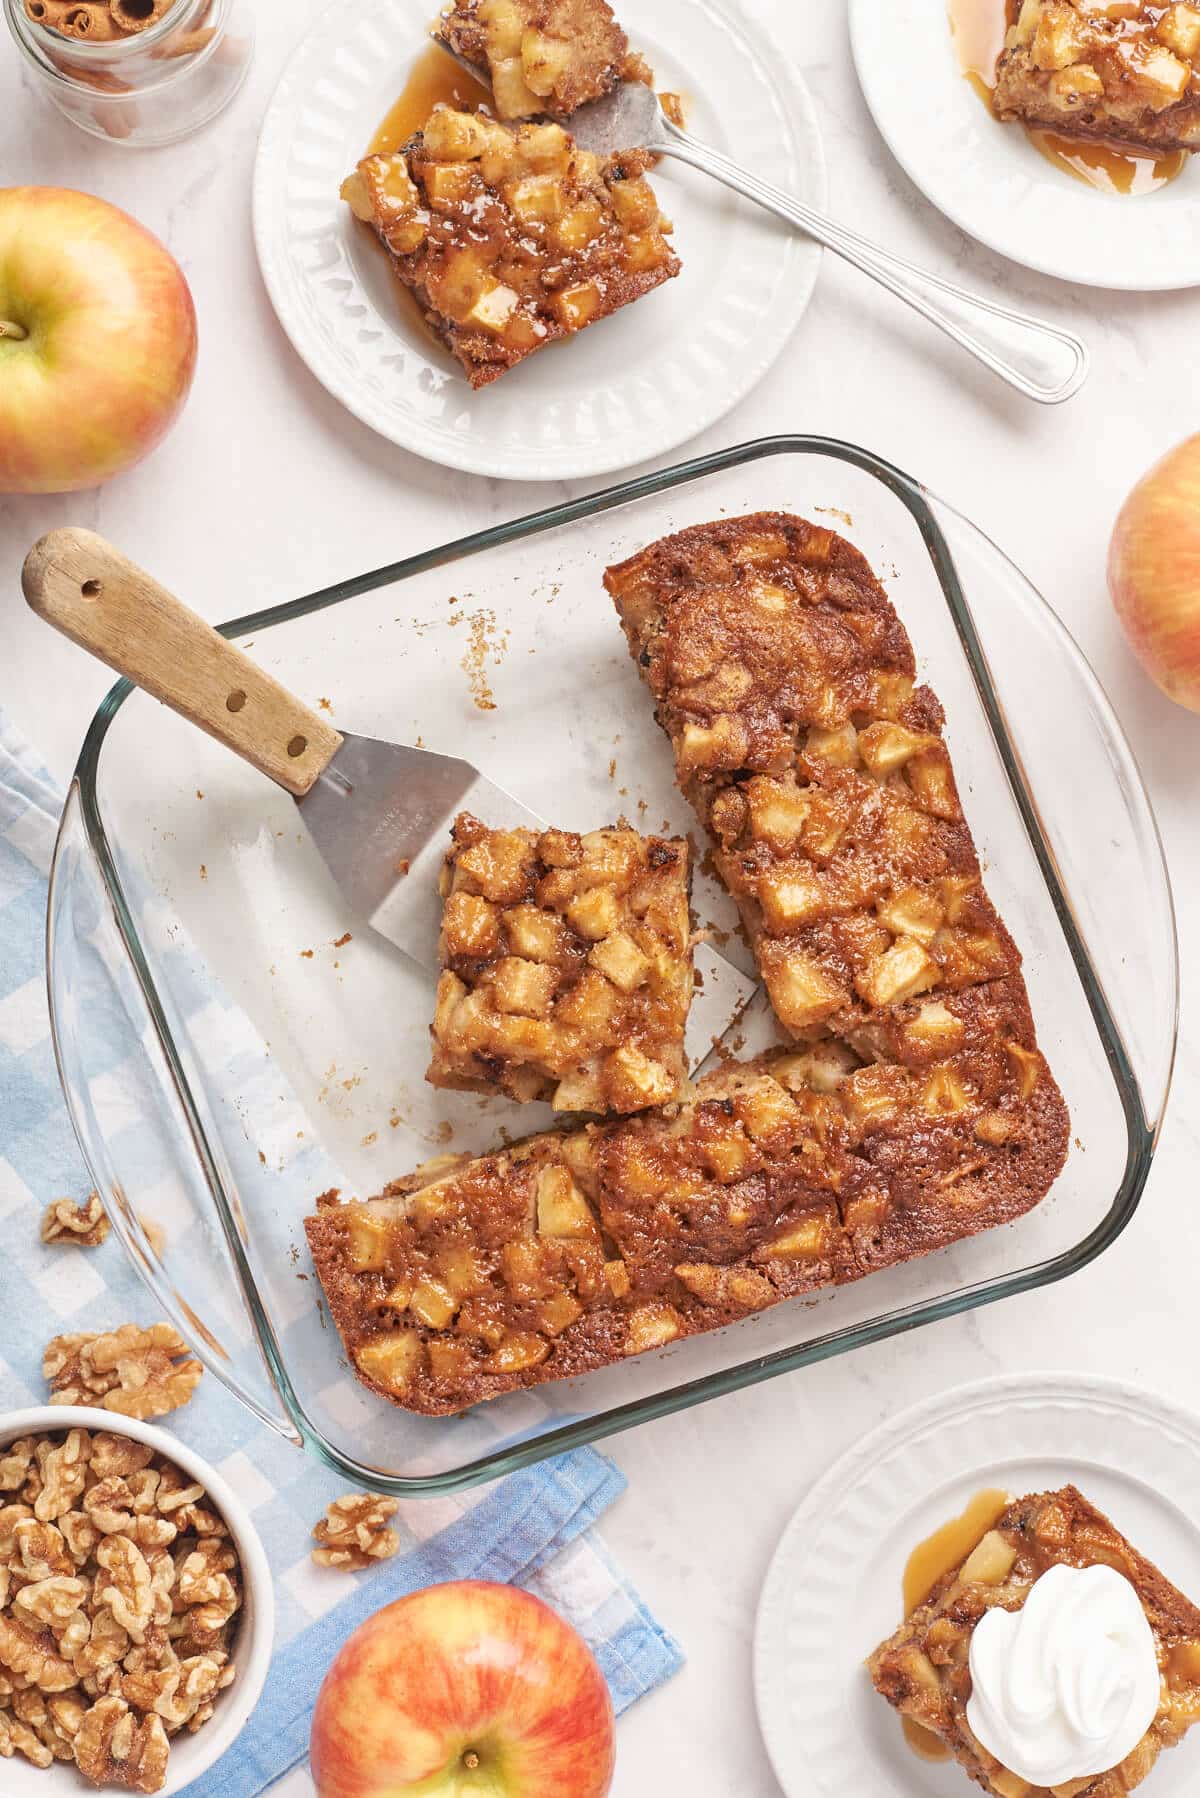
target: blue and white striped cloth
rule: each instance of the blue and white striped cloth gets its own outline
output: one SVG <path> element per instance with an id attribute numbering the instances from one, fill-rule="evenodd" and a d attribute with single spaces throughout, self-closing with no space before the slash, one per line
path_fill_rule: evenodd
<path id="1" fill-rule="evenodd" d="M 623 1476 L 607 1458 L 589 1449 L 559 1457 L 493 1485 L 451 1498 L 404 1501 L 394 1522 L 403 1544 L 399 1556 L 356 1577 L 319 1568 L 310 1560 L 311 1529 L 330 1499 L 348 1490 L 346 1483 L 264 1426 L 208 1376 L 189 1406 L 163 1421 L 222 1471 L 253 1512 L 273 1570 L 278 1614 L 276 1652 L 264 1694 L 242 1736 L 212 1772 L 188 1788 L 187 1798 L 253 1798 L 289 1772 L 302 1790 L 311 1710 L 321 1678 L 339 1646 L 359 1622 L 386 1602 L 436 1581 L 465 1577 L 517 1582 L 546 1599 L 584 1633 L 608 1680 L 618 1713 L 678 1670 L 682 1654 L 617 1570 L 592 1525 L 624 1488 Z M 39 1361 L 47 1339 L 64 1331 L 154 1321 L 154 1303 L 113 1237 L 96 1251 L 41 1245 L 38 1226 L 45 1205 L 56 1196 L 85 1197 L 89 1182 L 62 1103 L 52 1051 L 45 1000 L 43 940 L 47 878 L 62 796 L 0 711 L 0 1213 L 8 1291 L 29 1292 L 31 1302 L 0 1310 L 0 1412 L 45 1401 Z"/>

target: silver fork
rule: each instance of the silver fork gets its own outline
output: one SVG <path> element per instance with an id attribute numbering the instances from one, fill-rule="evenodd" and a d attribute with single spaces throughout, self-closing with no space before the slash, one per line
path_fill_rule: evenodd
<path id="1" fill-rule="evenodd" d="M 863 272 L 915 310 L 1024 396 L 1045 404 L 1059 404 L 1075 395 L 1088 377 L 1089 358 L 1085 344 L 1068 330 L 978 295 L 889 252 L 743 168 L 674 123 L 663 110 L 656 94 L 645 84 L 626 81 L 605 97 L 576 109 L 566 124 L 579 146 L 604 157 L 637 148 L 679 159 L 780 217 Z M 452 51 L 446 52 L 478 79 L 481 71 Z"/>

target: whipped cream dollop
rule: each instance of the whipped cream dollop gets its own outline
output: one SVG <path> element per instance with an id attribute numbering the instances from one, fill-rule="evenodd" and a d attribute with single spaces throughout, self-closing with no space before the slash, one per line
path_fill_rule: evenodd
<path id="1" fill-rule="evenodd" d="M 1118 1766 L 1133 1750 L 1155 1719 L 1160 1699 L 1160 1678 L 1153 1635 L 1133 1585 L 1121 1574 L 1105 1564 L 1078 1569 L 1058 1564 L 1035 1581 L 1020 1611 L 989 1610 L 975 1627 L 969 1651 L 973 1691 L 966 1710 L 967 1724 L 980 1743 L 1007 1769 L 1035 1786 L 1048 1787 L 1097 1775 Z"/>

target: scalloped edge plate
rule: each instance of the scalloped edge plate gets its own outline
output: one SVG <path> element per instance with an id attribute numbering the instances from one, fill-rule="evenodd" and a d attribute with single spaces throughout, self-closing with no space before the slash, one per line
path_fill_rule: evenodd
<path id="1" fill-rule="evenodd" d="M 567 343 L 551 347 L 486 389 L 473 394 L 456 364 L 401 306 L 384 255 L 339 199 L 338 188 L 397 94 L 429 27 L 423 0 L 384 0 L 351 19 L 337 0 L 293 54 L 265 116 L 254 178 L 254 231 L 262 276 L 281 324 L 301 358 L 332 395 L 385 438 L 439 464 L 503 479 L 563 479 L 610 472 L 663 455 L 718 421 L 762 379 L 785 347 L 812 297 L 821 249 L 779 221 L 679 163 L 665 158 L 652 178 L 684 264 L 681 276 Z M 653 19 L 633 34 L 664 86 L 685 93 L 697 134 L 817 207 L 826 205 L 825 165 L 812 100 L 789 55 L 744 20 L 730 0 L 656 0 Z"/>
<path id="2" fill-rule="evenodd" d="M 895 1713 L 872 1688 L 862 1661 L 900 1621 L 902 1572 L 911 1549 L 964 1507 L 978 1491 L 999 1486 L 1017 1494 L 1076 1483 L 1183 1592 L 1200 1595 L 1200 1530 L 1194 1518 L 1200 1486 L 1200 1418 L 1159 1396 L 1124 1382 L 1081 1375 L 1029 1374 L 977 1382 L 916 1405 L 867 1435 L 816 1483 L 786 1527 L 763 1585 L 754 1638 L 754 1682 L 759 1719 L 769 1756 L 787 1798 L 843 1798 L 847 1793 L 896 1798 L 964 1798 L 972 1788 L 957 1764 L 919 1761 L 905 1745 Z M 1163 1754 L 1150 1781 L 1155 1798 L 1191 1798 L 1200 1786 L 1200 1734 Z"/>
<path id="3" fill-rule="evenodd" d="M 1156 193 L 1130 198 L 1101 193 L 1048 164 L 1019 127 L 995 121 L 959 69 L 945 0 L 850 0 L 849 16 L 852 50 L 862 91 L 882 137 L 905 172 L 932 204 L 973 238 L 1017 263 L 1069 282 L 1121 291 L 1175 290 L 1200 284 L 1200 155 L 1178 179 Z"/>

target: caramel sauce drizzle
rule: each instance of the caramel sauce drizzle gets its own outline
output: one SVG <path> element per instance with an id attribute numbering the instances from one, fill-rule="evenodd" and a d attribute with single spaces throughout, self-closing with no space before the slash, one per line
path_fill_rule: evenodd
<path id="1" fill-rule="evenodd" d="M 961 1514 L 942 1525 L 914 1548 L 907 1562 L 903 1578 L 904 1615 L 909 1616 L 925 1601 L 942 1578 L 962 1563 L 997 1521 L 1010 1502 L 1010 1494 L 998 1489 L 984 1489 L 974 1496 Z M 910 1718 L 901 1719 L 906 1744 L 919 1758 L 929 1761 L 943 1761 L 950 1758 L 949 1751 L 938 1737 Z"/>

